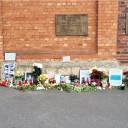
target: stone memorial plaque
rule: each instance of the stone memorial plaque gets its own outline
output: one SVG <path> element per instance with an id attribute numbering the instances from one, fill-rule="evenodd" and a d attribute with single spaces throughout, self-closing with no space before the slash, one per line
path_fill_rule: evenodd
<path id="1" fill-rule="evenodd" d="M 126 33 L 128 36 L 128 12 L 126 15 Z"/>
<path id="2" fill-rule="evenodd" d="M 59 36 L 84 36 L 88 35 L 88 15 L 86 14 L 61 14 L 63 15 L 57 14 L 56 17 L 56 35 Z"/>

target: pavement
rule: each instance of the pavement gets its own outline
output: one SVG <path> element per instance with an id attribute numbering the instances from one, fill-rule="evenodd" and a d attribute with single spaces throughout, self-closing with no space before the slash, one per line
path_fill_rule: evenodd
<path id="1" fill-rule="evenodd" d="M 121 90 L 114 90 L 108 89 L 100 91 L 95 91 L 97 92 L 92 91 L 83 93 L 78 93 L 74 92 L 70 93 L 53 90 L 37 91 L 33 91 L 21 92 L 16 90 L 12 88 L 0 87 L 0 128 L 128 128 L 128 86 L 125 91 Z"/>

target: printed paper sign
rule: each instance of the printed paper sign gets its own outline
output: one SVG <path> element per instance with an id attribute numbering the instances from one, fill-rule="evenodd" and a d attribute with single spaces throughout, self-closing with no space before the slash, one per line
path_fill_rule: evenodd
<path id="1" fill-rule="evenodd" d="M 4 63 L 4 72 L 3 70 L 4 75 L 4 79 L 11 78 L 12 75 L 13 77 L 15 70 L 16 72 L 16 64 L 14 63 Z"/>
<path id="2" fill-rule="evenodd" d="M 110 78 L 109 76 L 109 81 L 111 86 L 120 86 L 122 83 L 122 70 L 116 69 L 110 69 L 109 72 Z"/>
<path id="3" fill-rule="evenodd" d="M 5 53 L 5 60 L 8 61 L 15 61 L 16 59 L 16 53 Z"/>
<path id="4" fill-rule="evenodd" d="M 70 60 L 70 56 L 67 56 L 63 57 L 63 62 L 69 62 Z"/>

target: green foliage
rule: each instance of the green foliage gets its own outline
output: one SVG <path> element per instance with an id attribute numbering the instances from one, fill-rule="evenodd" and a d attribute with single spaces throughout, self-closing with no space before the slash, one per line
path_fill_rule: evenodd
<path id="1" fill-rule="evenodd" d="M 120 89 L 122 87 L 120 86 L 111 86 L 112 89 Z"/>
<path id="2" fill-rule="evenodd" d="M 71 81 L 72 82 L 79 77 L 76 76 L 78 75 L 71 74 L 69 77 L 69 78 Z"/>
<path id="3" fill-rule="evenodd" d="M 39 68 L 36 66 L 34 66 L 34 71 L 32 73 L 34 77 L 35 80 L 37 80 L 38 76 L 39 76 L 43 73 L 42 72 L 41 68 Z"/>
<path id="4" fill-rule="evenodd" d="M 18 86 L 17 85 L 16 90 L 23 91 L 31 90 L 32 91 L 36 91 L 37 87 L 38 86 L 35 85 L 31 86 Z"/>

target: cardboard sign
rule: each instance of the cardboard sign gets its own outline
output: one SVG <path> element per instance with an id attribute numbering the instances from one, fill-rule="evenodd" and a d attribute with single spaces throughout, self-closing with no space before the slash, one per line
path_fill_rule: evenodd
<path id="1" fill-rule="evenodd" d="M 120 86 L 122 83 L 122 70 L 116 69 L 110 69 L 109 72 L 110 77 L 109 78 L 109 82 L 111 86 Z"/>

